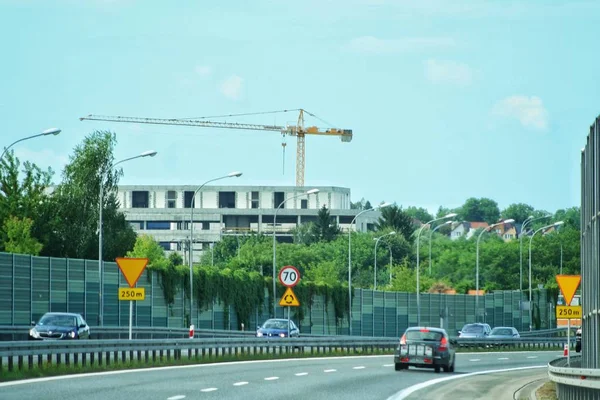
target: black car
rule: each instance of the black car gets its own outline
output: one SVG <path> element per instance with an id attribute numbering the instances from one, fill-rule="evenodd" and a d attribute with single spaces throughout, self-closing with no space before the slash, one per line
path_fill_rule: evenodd
<path id="1" fill-rule="evenodd" d="M 401 338 L 394 355 L 395 371 L 406 369 L 410 366 L 426 368 L 433 368 L 437 374 L 443 368 L 444 372 L 454 372 L 455 366 L 455 351 L 447 332 L 441 328 L 413 327 L 407 329 Z"/>
<path id="2" fill-rule="evenodd" d="M 80 314 L 72 313 L 65 313 L 51 312 L 43 315 L 37 323 L 32 322 L 33 327 L 29 330 L 29 340 L 59 340 L 82 339 L 90 339 L 90 330 L 88 325 Z"/>

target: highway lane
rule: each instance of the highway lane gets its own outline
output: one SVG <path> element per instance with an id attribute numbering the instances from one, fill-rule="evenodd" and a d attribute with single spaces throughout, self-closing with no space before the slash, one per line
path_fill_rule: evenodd
<path id="1" fill-rule="evenodd" d="M 551 360 L 561 356 L 561 351 L 545 352 L 481 353 L 457 353 L 456 373 L 452 374 L 444 373 L 436 374 L 430 369 L 411 369 L 407 371 L 394 371 L 392 356 L 373 356 L 260 361 L 189 366 L 91 374 L 70 378 L 50 378 L 17 384 L 8 382 L 0 384 L 1 399 L 22 399 L 29 398 L 62 399 L 75 396 L 93 400 L 119 400 L 150 399 L 171 400 L 194 399 L 229 399 L 240 398 L 255 399 L 308 398 L 318 400 L 349 399 L 386 399 L 409 387 L 430 380 L 454 375 L 486 370 L 545 365 Z"/>

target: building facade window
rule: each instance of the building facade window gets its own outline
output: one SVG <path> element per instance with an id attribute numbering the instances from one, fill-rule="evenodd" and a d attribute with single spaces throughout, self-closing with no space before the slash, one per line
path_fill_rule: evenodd
<path id="1" fill-rule="evenodd" d="M 251 194 L 251 208 L 254 209 L 258 209 L 259 207 L 259 192 L 257 191 L 252 191 Z"/>
<path id="2" fill-rule="evenodd" d="M 143 230 L 144 228 L 144 222 L 142 221 L 129 221 L 130 226 L 135 230 Z"/>
<path id="3" fill-rule="evenodd" d="M 167 208 L 176 208 L 176 191 L 172 190 L 168 191 L 167 192 Z"/>
<path id="4" fill-rule="evenodd" d="M 274 203 L 274 208 L 278 208 L 280 205 L 284 200 L 285 193 L 283 192 L 274 192 L 274 197 L 273 195 Z"/>
<path id="5" fill-rule="evenodd" d="M 207 221 L 203 222 L 202 223 L 202 230 L 209 230 L 210 228 L 210 222 L 205 222 Z"/>
<path id="6" fill-rule="evenodd" d="M 235 208 L 235 192 L 219 192 L 219 208 Z"/>
<path id="7" fill-rule="evenodd" d="M 132 208 L 148 208 L 149 206 L 149 192 L 147 191 L 132 191 Z"/>
<path id="8" fill-rule="evenodd" d="M 308 200 L 306 199 L 302 199 L 301 202 L 301 209 L 308 209 Z"/>
<path id="9" fill-rule="evenodd" d="M 194 192 L 192 191 L 185 191 L 184 194 L 184 208 L 191 208 L 193 196 L 194 196 Z"/>
<path id="10" fill-rule="evenodd" d="M 170 230 L 170 222 L 168 221 L 147 221 L 146 225 L 148 230 Z"/>
<path id="11" fill-rule="evenodd" d="M 171 250 L 171 243 L 169 242 L 159 242 L 159 244 L 163 249 L 168 251 Z"/>

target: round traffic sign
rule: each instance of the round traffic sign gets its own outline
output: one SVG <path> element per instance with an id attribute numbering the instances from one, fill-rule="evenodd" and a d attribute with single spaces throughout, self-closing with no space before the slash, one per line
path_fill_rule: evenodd
<path id="1" fill-rule="evenodd" d="M 297 268 L 293 266 L 285 266 L 280 270 L 279 275 L 279 280 L 281 284 L 287 287 L 291 287 L 296 286 L 300 279 L 300 274 Z"/>

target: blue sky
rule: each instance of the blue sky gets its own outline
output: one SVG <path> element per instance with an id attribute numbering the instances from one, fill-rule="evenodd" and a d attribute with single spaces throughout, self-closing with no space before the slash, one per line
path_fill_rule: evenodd
<path id="1" fill-rule="evenodd" d="M 238 169 L 245 175 L 223 183 L 245 185 L 295 185 L 295 138 L 288 136 L 283 174 L 281 136 L 276 132 L 244 131 L 78 121 L 80 116 L 95 114 L 166 118 L 183 118 L 304 108 L 337 127 L 354 130 L 354 141 L 346 144 L 335 138 L 306 137 L 306 186 L 326 185 L 351 187 L 353 202 L 363 197 L 374 203 L 384 200 L 436 210 L 438 206 L 457 207 L 469 197 L 492 197 L 502 208 L 519 201 L 550 211 L 580 204 L 580 153 L 594 118 L 600 113 L 600 81 L 597 39 L 600 35 L 600 3 L 593 1 L 348 0 L 173 2 L 122 0 L 0 0 L 2 59 L 0 66 L 0 116 L 4 124 L 0 146 L 50 127 L 62 128 L 60 136 L 23 142 L 14 147 L 17 155 L 61 172 L 73 148 L 93 129 L 117 132 L 116 160 L 151 149 L 159 151 L 157 157 L 125 163 L 122 184 L 197 184 Z M 294 123 L 296 112 L 219 119 L 229 121 L 269 124 Z M 307 125 L 329 126 L 325 123 L 308 117 Z"/>

